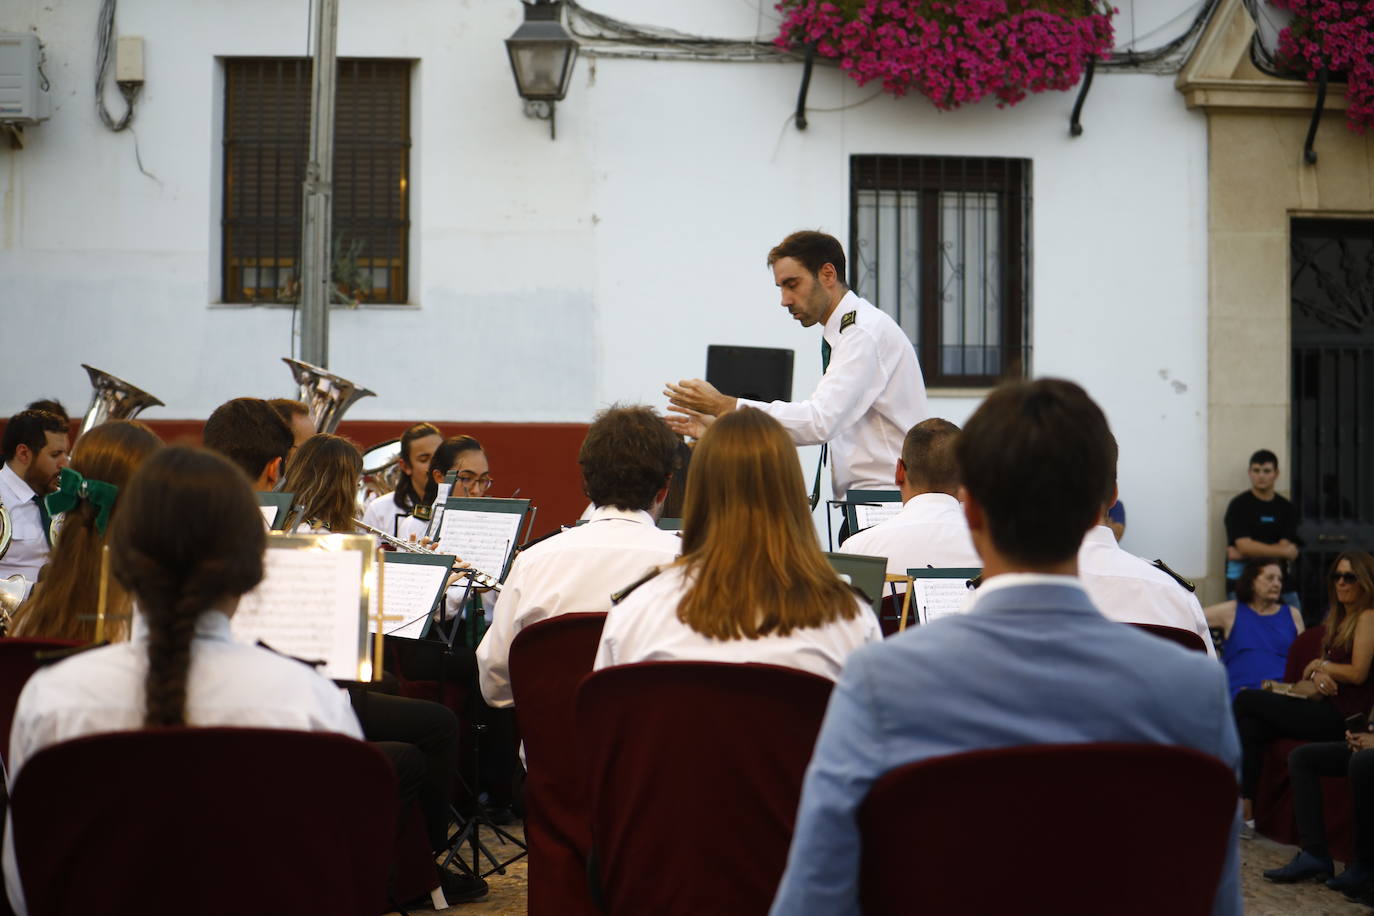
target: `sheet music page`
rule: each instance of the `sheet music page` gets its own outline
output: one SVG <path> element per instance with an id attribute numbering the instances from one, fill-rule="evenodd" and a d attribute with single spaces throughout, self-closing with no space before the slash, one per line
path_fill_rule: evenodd
<path id="1" fill-rule="evenodd" d="M 357 680 L 363 554 L 356 550 L 332 550 L 269 548 L 264 553 L 264 578 L 257 588 L 242 596 L 237 610 L 231 618 L 231 630 L 237 639 L 251 643 L 261 640 L 277 651 L 306 661 L 324 660 L 327 664 L 321 669 L 330 679 Z"/>
<path id="2" fill-rule="evenodd" d="M 439 548 L 442 553 L 456 555 L 468 565 L 493 577 L 500 577 L 504 569 L 507 556 L 515 544 L 525 514 L 516 512 L 484 512 L 468 510 L 449 509 L 445 511 L 439 540 Z"/>
<path id="3" fill-rule="evenodd" d="M 274 505 L 260 505 L 260 511 L 269 530 L 274 522 L 279 509 Z"/>
<path id="4" fill-rule="evenodd" d="M 420 637 L 430 610 L 448 573 L 448 568 L 441 565 L 383 562 L 384 571 L 382 584 L 384 616 L 397 616 L 403 619 L 385 621 L 382 628 L 385 634 L 415 639 Z M 376 633 L 376 592 L 374 588 L 370 600 L 369 633 Z"/>
<path id="5" fill-rule="evenodd" d="M 898 501 L 895 502 L 853 506 L 858 530 L 864 530 L 896 516 L 901 511 L 903 504 Z"/>
<path id="6" fill-rule="evenodd" d="M 920 622 L 924 624 L 940 618 L 963 613 L 970 594 L 965 578 L 915 578 L 913 600 L 917 606 Z"/>

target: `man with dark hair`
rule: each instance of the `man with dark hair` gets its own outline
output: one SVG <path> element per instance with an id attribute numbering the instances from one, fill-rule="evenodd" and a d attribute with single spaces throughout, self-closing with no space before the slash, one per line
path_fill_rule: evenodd
<path id="1" fill-rule="evenodd" d="M 39 399 L 29 404 L 26 409 L 45 411 L 55 415 L 65 421 L 69 421 L 70 417 L 65 407 L 57 399 Z"/>
<path id="2" fill-rule="evenodd" d="M 257 398 L 244 397 L 229 401 L 217 408 L 208 418 L 203 431 L 203 445 L 227 457 L 245 473 L 256 491 L 271 491 L 283 475 L 285 460 L 293 445 L 293 434 L 290 426 L 267 401 Z"/>
<path id="3" fill-rule="evenodd" d="M 1298 514 L 1292 503 L 1275 491 L 1278 469 L 1278 457 L 1269 449 L 1259 449 L 1250 456 L 1248 470 L 1251 488 L 1231 499 L 1224 517 L 1227 540 L 1226 591 L 1228 599 L 1234 597 L 1235 583 L 1248 559 L 1277 559 L 1284 571 L 1283 603 L 1300 609 L 1291 567 L 1299 555 L 1299 544 L 1297 532 Z"/>
<path id="4" fill-rule="evenodd" d="M 12 526 L 11 539 L 8 549 L 0 560 L 0 578 L 18 574 L 31 582 L 35 580 L 49 553 L 50 519 L 42 501 L 48 492 L 56 488 L 59 471 L 68 464 L 69 437 L 67 420 L 49 412 L 31 409 L 18 413 L 8 420 L 0 445 L 4 466 L 0 470 L 0 500 L 9 514 Z"/>
<path id="5" fill-rule="evenodd" d="M 967 613 L 944 618 L 852 653 L 833 693 L 807 774 L 786 870 L 771 911 L 779 916 L 858 914 L 860 843 L 856 814 L 873 783 L 887 771 L 915 761 L 981 749 L 1061 743 L 1140 742 L 1191 747 L 1237 767 L 1240 755 L 1224 670 L 1213 661 L 1132 627 L 1104 619 L 1076 580 L 1078 543 L 1100 515 L 1111 475 L 1110 431 L 1101 410 L 1078 385 L 1057 379 L 1002 385 L 990 395 L 964 427 L 955 448 L 965 490 L 964 509 L 974 543 L 983 561 L 984 581 Z M 1241 913 L 1236 817 L 1213 907 L 1215 914 Z M 1025 852 L 1043 860 L 1047 874 L 1062 872 L 1073 851 L 1048 847 Z"/>
<path id="6" fill-rule="evenodd" d="M 596 415 L 579 453 L 585 492 L 595 507 L 588 522 L 536 544 L 517 557 L 504 584 L 491 627 L 476 651 L 482 692 L 491 707 L 513 706 L 509 675 L 509 648 L 520 630 L 539 621 L 570 612 L 598 612 L 610 609 L 612 592 L 631 583 L 656 566 L 672 562 L 682 548 L 678 535 L 657 529 L 655 519 L 667 494 L 679 440 L 663 419 L 646 406 L 614 406 Z"/>
<path id="7" fill-rule="evenodd" d="M 1119 449 L 1113 436 L 1110 443 L 1112 471 L 1108 490 L 1104 491 L 1102 511 L 1097 523 L 1084 537 L 1078 553 L 1079 575 L 1092 602 L 1110 619 L 1122 622 L 1158 624 L 1196 633 L 1202 640 L 1209 655 L 1216 657 L 1205 613 L 1190 586 L 1159 560 L 1153 564 L 1122 549 L 1109 523 L 1110 509 L 1118 498 L 1116 470 Z"/>
<path id="8" fill-rule="evenodd" d="M 802 231 L 791 234 L 770 251 L 767 262 L 781 291 L 781 304 L 803 327 L 822 326 L 822 379 L 809 398 L 798 402 L 757 402 L 723 394 L 700 378 L 668 384 L 665 392 L 678 416 L 670 419 L 675 431 L 698 437 L 713 418 L 741 406 L 757 407 L 781 422 L 797 445 L 828 444 L 832 460 L 832 481 L 835 498 L 843 499 L 850 488 L 887 488 L 907 430 L 928 416 L 925 386 L 912 342 L 892 318 L 849 290 L 845 282 L 845 255 L 838 241 L 822 232 Z"/>
<path id="9" fill-rule="evenodd" d="M 841 544 L 844 552 L 888 558 L 888 574 L 905 575 L 911 568 L 976 568 L 982 565 L 970 539 L 967 524 L 957 497 L 960 481 L 954 450 L 960 428 L 946 419 L 930 418 L 913 426 L 905 438 L 901 457 L 896 464 L 895 479 L 904 505 L 898 515 L 852 536 Z"/>

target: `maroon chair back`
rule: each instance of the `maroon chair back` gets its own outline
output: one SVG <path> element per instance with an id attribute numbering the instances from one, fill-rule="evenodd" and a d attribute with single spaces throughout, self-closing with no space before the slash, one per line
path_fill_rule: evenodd
<path id="1" fill-rule="evenodd" d="M 522 630 L 512 642 L 509 660 L 510 678 L 519 730 L 524 742 L 527 774 L 524 786 L 529 864 L 527 905 L 530 916 L 545 914 L 598 914 L 590 895 L 586 874 L 586 855 L 591 843 L 586 794 L 578 753 L 578 736 L 575 724 L 575 700 L 578 684 L 592 669 L 606 613 L 575 613 L 540 621 Z"/>
<path id="2" fill-rule="evenodd" d="M 914 913 L 1054 913 L 1058 916 L 1101 914 L 1108 900 L 1112 914 L 1189 916 L 1210 914 L 1226 856 L 1238 795 L 1235 774 L 1220 760 L 1189 748 L 1148 744 L 1028 745 L 933 758 L 896 768 L 879 778 L 860 807 L 858 821 L 861 834 L 860 895 L 864 916 Z"/>
<path id="3" fill-rule="evenodd" d="M 101 916 L 134 913 L 196 912 L 200 916 L 239 916 L 246 913 L 320 913 L 374 916 L 383 911 L 397 813 L 396 776 L 384 754 L 369 745 L 337 734 L 237 728 L 176 728 L 97 735 L 53 745 L 35 754 L 18 775 L 10 803 L 19 871 L 30 916 Z"/>
<path id="4" fill-rule="evenodd" d="M 1200 635 L 1192 631 L 1160 624 L 1144 623 L 1131 623 L 1136 627 L 1141 630 L 1176 643 L 1188 649 L 1205 653 L 1207 652 L 1207 644 Z"/>
<path id="5" fill-rule="evenodd" d="M 1303 671 L 1308 663 L 1322 654 L 1322 643 L 1325 633 L 1325 625 L 1318 625 L 1305 630 L 1297 636 L 1288 651 L 1284 677 L 1286 683 L 1297 683 L 1303 679 Z"/>
<path id="6" fill-rule="evenodd" d="M 789 668 L 758 664 L 657 662 L 607 668 L 586 677 L 575 702 L 582 760 L 589 783 L 595 876 L 610 914 L 653 913 L 661 916 L 767 912 L 784 868 L 804 776 L 833 685 L 828 679 Z"/>
<path id="7" fill-rule="evenodd" d="M 8 767 L 9 739 L 15 710 L 19 696 L 31 675 L 43 665 L 36 657 L 37 653 L 54 651 L 81 645 L 78 641 L 28 638 L 0 638 L 0 730 L 0 755 Z"/>

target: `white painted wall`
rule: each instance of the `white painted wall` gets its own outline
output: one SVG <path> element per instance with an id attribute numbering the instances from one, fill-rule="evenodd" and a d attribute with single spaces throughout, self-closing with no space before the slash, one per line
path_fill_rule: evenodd
<path id="1" fill-rule="evenodd" d="M 1199 575 L 1204 567 L 1206 323 L 1205 121 L 1186 110 L 1169 77 L 1100 73 L 1087 103 L 1082 138 L 1067 136 L 1073 94 L 1049 94 L 1001 111 L 990 104 L 942 114 L 920 98 L 892 100 L 828 67 L 816 68 L 807 132 L 791 126 L 801 66 L 581 59 L 551 143 L 546 123 L 524 117 L 501 43 L 522 18 L 516 0 L 342 0 L 340 55 L 413 58 L 412 304 L 333 312 L 330 367 L 381 394 L 354 406 L 349 417 L 579 422 L 611 400 L 659 402 L 664 380 L 701 374 L 710 342 L 796 348 L 796 393 L 803 397 L 819 376 L 816 339 L 780 311 L 764 255 L 788 230 L 816 226 L 848 238 L 848 156 L 858 153 L 1018 156 L 1033 159 L 1033 363 L 1036 374 L 1068 376 L 1084 384 L 1108 413 L 1121 444 L 1121 489 L 1129 510 L 1128 548 Z M 88 397 L 81 361 L 108 369 L 158 394 L 169 405 L 145 416 L 200 417 L 231 396 L 288 394 L 289 308 L 219 306 L 221 56 L 305 54 L 308 0 L 238 0 L 228 3 L 127 0 L 118 8 L 117 33 L 145 37 L 147 79 L 134 127 L 147 178 L 137 170 L 133 135 L 106 132 L 91 111 L 97 0 L 9 0 L 0 9 L 0 31 L 37 31 L 46 46 L 54 118 L 28 132 L 24 151 L 0 150 L 0 311 L 6 340 L 0 374 L 0 414 L 53 394 L 79 410 Z M 776 13 L 749 0 L 587 0 L 597 10 L 640 22 L 730 37 L 774 34 Z M 1134 11 L 1139 46 L 1157 44 L 1157 30 L 1188 8 L 1187 0 L 1169 0 Z M 935 395 L 933 411 L 962 423 L 977 399 Z M 1120 34 L 1130 35 L 1131 4 L 1121 4 Z"/>

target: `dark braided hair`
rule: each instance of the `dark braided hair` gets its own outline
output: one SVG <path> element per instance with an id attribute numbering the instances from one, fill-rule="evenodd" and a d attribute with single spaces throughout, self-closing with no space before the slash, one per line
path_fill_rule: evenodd
<path id="1" fill-rule="evenodd" d="M 183 726 L 192 644 L 196 623 L 202 613 L 227 599 L 234 599 L 256 586 L 262 577 L 266 533 L 255 499 L 241 471 L 224 458 L 205 450 L 182 445 L 161 449 L 144 462 L 120 498 L 120 510 L 110 529 L 112 572 L 117 581 L 135 597 L 149 629 L 148 666 L 145 682 L 145 726 Z"/>
<path id="2" fill-rule="evenodd" d="M 408 473 L 402 473 L 394 492 L 394 499 L 397 510 L 406 513 L 412 512 L 416 505 L 427 505 L 422 495 L 417 493 Z M 401 458 L 407 465 L 412 462 L 411 447 L 416 440 L 432 436 L 441 436 L 439 429 L 432 424 L 424 422 L 413 425 L 404 432 L 400 440 Z M 433 494 L 429 494 L 429 501 L 433 500 Z"/>

